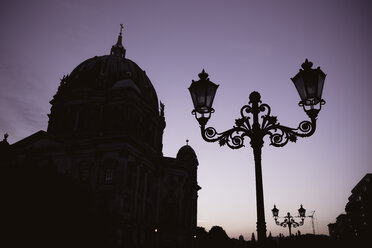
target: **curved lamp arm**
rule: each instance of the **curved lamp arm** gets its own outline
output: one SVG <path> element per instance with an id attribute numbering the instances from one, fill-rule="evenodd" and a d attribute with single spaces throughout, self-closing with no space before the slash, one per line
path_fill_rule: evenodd
<path id="1" fill-rule="evenodd" d="M 290 226 L 295 228 L 303 225 L 304 223 L 304 217 L 303 219 L 302 217 L 300 222 L 297 222 L 295 221 L 293 216 L 289 216 L 289 218 L 288 215 L 283 217 L 278 217 L 274 218 L 276 224 L 281 226 L 284 227 Z M 283 222 L 279 222 L 277 219 L 280 218 L 284 218 Z"/>
<path id="2" fill-rule="evenodd" d="M 258 99 L 250 105 L 245 105 L 241 108 L 240 113 L 241 117 L 235 120 L 235 126 L 228 130 L 220 133 L 213 127 L 205 127 L 206 122 L 200 122 L 201 134 L 204 140 L 208 142 L 214 142 L 219 141 L 220 146 L 226 145 L 233 149 L 238 149 L 244 146 L 244 138 L 248 137 L 252 140 L 262 140 L 267 134 L 270 139 L 270 145 L 277 147 L 281 147 L 286 145 L 288 141 L 295 142 L 297 141 L 297 137 L 308 137 L 315 133 L 316 125 L 316 116 L 311 116 L 310 121 L 302 121 L 297 128 L 292 128 L 282 125 L 278 122 L 277 117 L 271 115 L 271 107 L 267 104 L 260 104 L 260 98 L 256 98 Z M 261 123 L 257 123 L 260 116 L 261 118 Z M 259 93 L 255 92 L 253 93 L 257 94 Z"/>

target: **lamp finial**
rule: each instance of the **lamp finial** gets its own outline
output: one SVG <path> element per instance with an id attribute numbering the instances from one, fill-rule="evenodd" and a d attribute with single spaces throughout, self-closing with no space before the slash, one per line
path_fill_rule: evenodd
<path id="1" fill-rule="evenodd" d="M 313 63 L 306 58 L 305 62 L 300 66 L 305 70 L 309 70 L 312 69 Z"/>
<path id="2" fill-rule="evenodd" d="M 201 73 L 198 74 L 199 78 L 203 80 L 208 80 L 208 76 L 210 76 L 205 72 L 204 68 Z"/>

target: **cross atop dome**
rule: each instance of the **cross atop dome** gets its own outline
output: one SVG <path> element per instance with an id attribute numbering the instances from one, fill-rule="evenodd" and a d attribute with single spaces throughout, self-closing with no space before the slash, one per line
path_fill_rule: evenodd
<path id="1" fill-rule="evenodd" d="M 120 24 L 120 31 L 117 42 L 116 44 L 112 46 L 111 50 L 110 55 L 114 55 L 118 56 L 122 58 L 125 58 L 126 49 L 123 47 L 122 42 L 122 36 L 123 24 Z"/>

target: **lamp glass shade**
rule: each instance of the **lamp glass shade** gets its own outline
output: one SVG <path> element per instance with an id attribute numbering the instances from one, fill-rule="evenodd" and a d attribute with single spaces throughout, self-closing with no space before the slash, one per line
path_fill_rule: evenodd
<path id="1" fill-rule="evenodd" d="M 274 204 L 274 208 L 270 211 L 272 211 L 273 217 L 278 217 L 279 209 L 278 210 Z"/>
<path id="2" fill-rule="evenodd" d="M 298 210 L 299 216 L 303 218 L 304 218 L 306 213 L 306 209 L 304 209 L 302 203 L 300 207 Z"/>
<path id="3" fill-rule="evenodd" d="M 318 93 L 317 91 L 318 95 L 318 98 L 321 99 L 322 99 L 322 94 L 325 80 L 326 76 L 326 75 L 323 71 L 322 72 L 320 68 L 317 68 L 318 79 L 317 83 L 318 81 Z"/>
<path id="4" fill-rule="evenodd" d="M 302 69 L 291 79 L 293 82 L 300 96 L 301 100 L 300 104 L 307 105 L 313 105 L 317 104 L 322 101 L 322 93 L 325 79 L 326 75 L 319 67 L 316 69 L 312 69 L 312 62 L 309 62 L 306 58 L 306 61 L 302 65 Z"/>
<path id="5" fill-rule="evenodd" d="M 203 69 L 202 73 L 199 74 L 200 80 L 196 81 L 192 80 L 192 83 L 189 89 L 194 106 L 195 111 L 199 113 L 208 113 L 212 111 L 212 106 L 213 102 L 218 86 L 209 80 L 208 75 Z"/>
<path id="6" fill-rule="evenodd" d="M 301 101 L 305 101 L 307 97 L 307 93 L 305 89 L 305 85 L 304 81 L 302 77 L 298 76 L 298 73 L 292 80 L 300 96 L 301 100 Z"/>

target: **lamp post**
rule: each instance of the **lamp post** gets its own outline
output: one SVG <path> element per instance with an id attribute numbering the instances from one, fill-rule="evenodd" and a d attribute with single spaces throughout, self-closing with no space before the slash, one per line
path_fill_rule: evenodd
<path id="1" fill-rule="evenodd" d="M 276 224 L 281 226 L 283 227 L 287 227 L 288 225 L 289 233 L 290 238 L 291 236 L 291 227 L 293 227 L 295 228 L 303 225 L 305 217 L 306 209 L 303 208 L 302 203 L 300 207 L 298 210 L 299 216 L 298 216 L 301 220 L 302 221 L 298 222 L 295 221 L 293 216 L 288 212 L 286 216 L 282 217 L 279 217 L 279 208 L 278 210 L 274 204 L 274 208 L 272 209 L 273 217 L 275 221 Z M 279 222 L 278 219 L 279 218 L 284 218 L 284 220 L 283 222 Z"/>
<path id="2" fill-rule="evenodd" d="M 261 103 L 261 97 L 259 93 L 255 91 L 250 94 L 248 105 L 243 106 L 240 111 L 241 118 L 235 120 L 235 125 L 229 130 L 219 133 L 212 127 L 205 127 L 214 110 L 212 107 L 213 102 L 218 86 L 209 80 L 208 75 L 204 70 L 200 73 L 198 82 L 193 80 L 189 89 L 194 106 L 192 113 L 200 124 L 202 138 L 208 142 L 219 142 L 220 146 L 226 145 L 233 149 L 238 149 L 244 146 L 244 138 L 250 138 L 250 144 L 253 150 L 255 165 L 256 193 L 257 215 L 257 231 L 258 241 L 261 242 L 266 239 L 266 227 L 264 211 L 263 184 L 262 180 L 261 159 L 261 151 L 264 143 L 263 138 L 268 134 L 270 141 L 270 145 L 277 147 L 281 147 L 287 144 L 289 140 L 296 143 L 297 137 L 306 137 L 310 136 L 315 132 L 316 124 L 316 119 L 321 107 L 326 102 L 321 98 L 322 94 L 323 86 L 326 75 L 318 68 L 312 70 L 312 63 L 306 59 L 297 75 L 291 79 L 295 85 L 301 99 L 299 103 L 309 117 L 311 121 L 302 121 L 297 128 L 292 128 L 281 125 L 275 116 L 271 116 L 271 109 L 269 105 Z"/>

